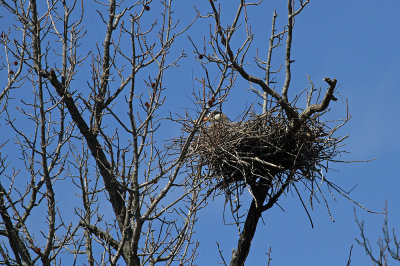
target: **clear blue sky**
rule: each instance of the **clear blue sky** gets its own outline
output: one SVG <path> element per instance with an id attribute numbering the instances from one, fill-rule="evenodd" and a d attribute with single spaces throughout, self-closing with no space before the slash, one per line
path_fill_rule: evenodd
<path id="1" fill-rule="evenodd" d="M 387 199 L 389 211 L 389 226 L 400 224 L 400 211 L 397 207 L 400 197 L 398 191 L 400 184 L 398 171 L 400 146 L 399 142 L 400 130 L 398 114 L 398 106 L 400 95 L 400 81 L 399 20 L 400 1 L 396 0 L 379 1 L 375 0 L 342 0 L 330 1 L 312 0 L 301 15 L 296 18 L 292 58 L 297 61 L 293 64 L 293 80 L 291 92 L 296 93 L 308 86 L 306 75 L 310 75 L 317 87 L 325 87 L 322 77 L 337 78 L 339 86 L 339 101 L 332 103 L 329 118 L 342 118 L 345 113 L 347 98 L 352 118 L 342 132 L 349 135 L 345 149 L 351 153 L 344 155 L 343 159 L 352 160 L 377 159 L 369 163 L 343 164 L 334 165 L 328 177 L 347 190 L 358 184 L 351 197 L 373 211 L 381 211 Z M 313 229 L 296 195 L 289 193 L 278 202 L 284 211 L 276 206 L 262 216 L 265 224 L 259 224 L 246 265 L 265 265 L 267 249 L 272 246 L 272 266 L 288 265 L 327 266 L 346 265 L 350 245 L 354 244 L 352 265 L 371 265 L 370 260 L 354 240 L 359 234 L 354 218 L 353 208 L 356 206 L 338 194 L 336 202 L 327 196 L 335 223 L 330 220 L 324 203 L 316 204 L 311 214 L 314 224 Z M 235 227 L 223 225 L 223 198 L 219 198 L 200 212 L 196 236 L 200 242 L 198 265 L 218 265 L 219 258 L 216 241 L 220 243 L 228 261 L 232 250 L 236 245 L 238 236 Z M 179 112 L 191 107 L 190 99 L 193 85 L 193 76 L 200 77 L 204 76 L 199 65 L 194 63 L 191 44 L 185 35 L 180 37 L 177 48 L 183 48 L 188 56 L 181 63 L 182 68 L 170 70 L 166 77 L 167 99 L 165 111 Z M 250 18 L 255 35 L 254 46 L 265 53 L 266 41 L 269 37 L 272 11 L 277 7 L 278 25 L 282 26 L 286 18 L 285 1 L 275 0 L 265 0 L 261 7 L 249 8 Z M 254 101 L 254 96 L 249 92 L 247 83 L 239 81 L 223 108 L 230 118 L 237 117 L 243 109 Z M 193 5 L 204 13 L 211 11 L 206 1 L 192 1 L 178 0 L 175 4 L 177 17 L 185 24 L 194 16 Z M 360 220 L 366 220 L 366 228 L 372 244 L 376 243 L 383 221 L 384 216 L 368 213 L 356 207 Z M 86 25 L 90 39 L 82 43 L 82 49 L 93 49 L 96 40 L 100 45 L 105 32 L 95 23 Z M 199 21 L 186 33 L 199 42 L 208 32 L 209 21 Z M 90 9 L 91 3 L 86 1 L 87 22 L 98 19 L 97 13 Z M 223 19 L 231 18 L 235 9 L 226 7 Z M 278 60 L 281 55 L 276 55 L 275 68 L 283 62 Z M 256 71 L 254 65 L 249 65 L 247 69 Z M 282 86 L 282 79 L 278 80 L 277 86 Z M 172 129 L 168 133 L 173 134 L 176 130 Z M 82 80 L 84 87 L 87 80 Z"/>

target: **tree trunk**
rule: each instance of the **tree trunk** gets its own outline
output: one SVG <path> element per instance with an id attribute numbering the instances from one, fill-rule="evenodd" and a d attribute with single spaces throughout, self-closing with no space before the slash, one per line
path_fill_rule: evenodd
<path id="1" fill-rule="evenodd" d="M 250 249 L 251 243 L 255 233 L 260 216 L 261 218 L 263 202 L 265 201 L 268 190 L 265 186 L 260 184 L 257 193 L 254 193 L 255 199 L 256 197 L 257 202 L 253 199 L 249 210 L 246 219 L 244 226 L 239 238 L 238 242 L 237 249 L 233 251 L 231 260 L 230 265 L 233 266 L 240 266 L 244 265 L 244 263 L 248 255 Z"/>

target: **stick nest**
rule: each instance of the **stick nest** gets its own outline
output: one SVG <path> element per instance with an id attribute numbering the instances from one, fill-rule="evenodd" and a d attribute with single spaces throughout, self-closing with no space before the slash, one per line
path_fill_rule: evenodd
<path id="1" fill-rule="evenodd" d="M 338 145 L 341 140 L 332 137 L 333 131 L 328 128 L 325 123 L 319 122 L 317 118 L 311 119 L 305 122 L 294 132 L 290 132 L 288 122 L 284 117 L 272 113 L 261 115 L 252 115 L 250 119 L 246 121 L 235 123 L 214 122 L 203 126 L 192 146 L 192 153 L 199 165 L 206 166 L 208 174 L 202 176 L 214 182 L 216 188 L 232 190 L 247 184 L 251 186 L 263 181 L 269 187 L 276 188 L 282 184 L 284 178 L 291 178 L 293 182 L 302 179 L 314 181 L 316 175 L 321 175 L 321 168 L 327 168 L 327 162 L 332 160 L 338 153 Z"/>

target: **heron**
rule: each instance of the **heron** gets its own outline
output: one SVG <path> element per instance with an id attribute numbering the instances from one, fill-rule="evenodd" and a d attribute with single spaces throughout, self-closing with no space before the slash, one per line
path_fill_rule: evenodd
<path id="1" fill-rule="evenodd" d="M 226 115 L 219 111 L 213 111 L 215 112 L 211 112 L 207 117 L 204 117 L 203 121 L 215 122 L 224 123 L 226 124 L 231 123 L 229 119 Z"/>

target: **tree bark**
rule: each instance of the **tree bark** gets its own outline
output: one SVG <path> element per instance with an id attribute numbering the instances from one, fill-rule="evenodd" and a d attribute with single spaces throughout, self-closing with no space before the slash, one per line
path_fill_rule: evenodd
<path id="1" fill-rule="evenodd" d="M 233 251 L 231 260 L 230 265 L 233 266 L 240 266 L 244 265 L 244 263 L 248 255 L 250 249 L 251 243 L 255 233 L 259 219 L 263 211 L 263 203 L 266 198 L 268 190 L 263 184 L 259 184 L 257 193 L 254 193 L 255 199 L 252 200 L 250 208 L 248 212 L 244 226 L 239 238 L 238 242 L 237 249 Z"/>

